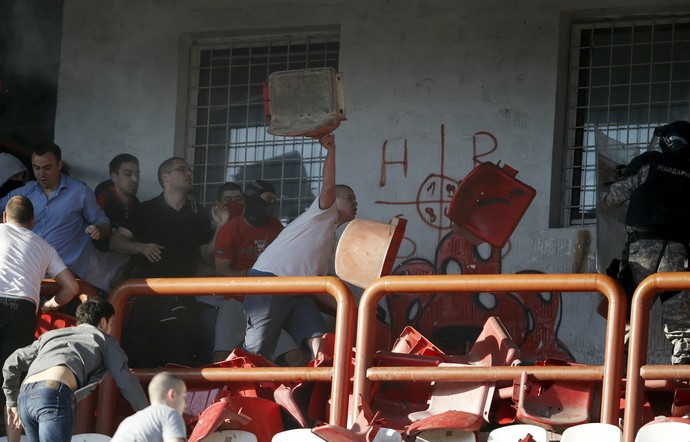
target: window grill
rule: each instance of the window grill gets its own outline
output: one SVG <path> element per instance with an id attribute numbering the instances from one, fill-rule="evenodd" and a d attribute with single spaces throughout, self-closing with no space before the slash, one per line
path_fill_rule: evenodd
<path id="1" fill-rule="evenodd" d="M 690 107 L 690 16 L 678 16 L 671 18 L 658 18 L 645 20 L 579 23 L 572 25 L 569 65 L 568 85 L 562 218 L 564 225 L 583 225 L 596 223 L 596 173 L 595 162 L 597 145 L 602 145 L 602 140 L 620 144 L 629 160 L 646 149 L 654 128 L 675 120 L 688 119 Z"/>
<path id="2" fill-rule="evenodd" d="M 339 36 L 336 31 L 245 39 L 235 38 L 194 41 L 191 48 L 190 80 L 187 119 L 186 159 L 194 168 L 194 194 L 206 206 L 216 201 L 219 186 L 228 181 L 234 181 L 243 187 L 247 181 L 262 179 L 274 184 L 279 198 L 276 214 L 284 224 L 295 218 L 307 208 L 319 193 L 324 152 L 316 139 L 301 137 L 275 137 L 267 133 L 264 111 L 263 86 L 272 72 L 307 68 L 330 67 L 338 70 Z"/>

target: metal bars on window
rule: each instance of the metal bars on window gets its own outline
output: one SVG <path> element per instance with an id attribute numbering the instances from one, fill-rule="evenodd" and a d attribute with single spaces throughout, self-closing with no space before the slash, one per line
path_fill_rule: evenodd
<path id="1" fill-rule="evenodd" d="M 279 71 L 323 67 L 338 69 L 339 37 L 337 31 L 252 38 L 232 38 L 195 41 L 192 45 L 187 120 L 186 159 L 194 168 L 194 192 L 200 202 L 208 205 L 216 201 L 218 188 L 225 182 L 234 181 L 242 186 L 253 179 L 262 179 L 273 183 L 279 197 L 278 208 L 275 214 L 286 224 L 306 209 L 319 193 L 324 152 L 316 139 L 298 137 L 275 137 L 267 133 L 264 109 L 263 86 L 271 73 Z"/>
<path id="2" fill-rule="evenodd" d="M 654 128 L 673 120 L 688 119 L 690 104 L 690 16 L 646 20 L 594 22 L 572 25 L 569 65 L 569 70 L 562 217 L 564 226 L 596 223 L 596 151 L 616 144 L 619 152 L 624 152 L 620 162 L 625 163 L 646 149 Z"/>

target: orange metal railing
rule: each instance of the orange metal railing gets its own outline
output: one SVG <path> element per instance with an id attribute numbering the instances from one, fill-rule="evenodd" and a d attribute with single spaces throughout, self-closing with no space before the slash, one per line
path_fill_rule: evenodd
<path id="1" fill-rule="evenodd" d="M 243 295 L 248 296 L 262 294 L 285 295 L 304 294 L 333 296 L 337 303 L 335 331 L 335 343 L 332 368 L 245 368 L 192 368 L 168 370 L 180 375 L 186 381 L 204 380 L 211 382 L 250 381 L 297 381 L 301 380 L 332 381 L 331 400 L 329 423 L 345 427 L 347 419 L 351 356 L 353 338 L 355 305 L 353 295 L 345 283 L 334 277 L 245 277 L 241 278 L 165 278 L 128 280 L 116 287 L 109 297 L 117 312 L 121 312 L 128 298 L 143 296 L 198 296 L 212 293 L 218 295 Z M 115 383 L 108 376 L 99 387 L 96 432 L 112 434 L 115 402 L 112 398 L 117 394 Z M 112 334 L 119 340 L 122 328 L 122 317 L 116 314 L 113 321 Z M 160 370 L 151 369 L 134 372 L 144 378 L 149 378 Z"/>
<path id="2" fill-rule="evenodd" d="M 642 422 L 642 411 L 644 396 L 644 380 L 651 379 L 690 379 L 690 365 L 646 365 L 648 346 L 648 336 L 650 312 L 652 304 L 661 291 L 690 289 L 690 273 L 684 272 L 664 273 L 651 274 L 639 284 L 634 294 L 631 307 L 630 332 L 628 347 L 627 375 L 626 386 L 626 405 L 624 413 L 623 432 L 623 442 L 633 442 Z"/>
<path id="3" fill-rule="evenodd" d="M 388 276 L 378 279 L 367 288 L 360 300 L 357 327 L 355 372 L 353 393 L 356 406 L 367 400 L 372 381 L 391 381 L 396 380 L 419 381 L 476 381 L 513 380 L 524 371 L 541 380 L 564 379 L 588 381 L 602 381 L 601 422 L 618 425 L 618 420 L 626 304 L 626 299 L 619 284 L 608 276 L 597 274 L 517 274 L 513 275 L 442 275 L 420 276 Z M 483 292 L 518 292 L 522 291 L 599 292 L 606 296 L 609 303 L 605 342 L 604 365 L 588 367 L 536 367 L 530 366 L 508 367 L 490 367 L 480 370 L 474 370 L 470 367 L 371 367 L 374 350 L 374 325 L 377 303 L 387 293 L 464 292 L 459 294 Z"/>

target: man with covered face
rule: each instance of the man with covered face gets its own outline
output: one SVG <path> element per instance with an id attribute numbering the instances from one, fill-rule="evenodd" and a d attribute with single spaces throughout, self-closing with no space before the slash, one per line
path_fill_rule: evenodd
<path id="1" fill-rule="evenodd" d="M 216 238 L 215 259 L 216 276 L 245 276 L 259 256 L 284 228 L 278 219 L 272 215 L 272 209 L 277 200 L 275 188 L 271 183 L 263 180 L 255 180 L 246 184 L 244 192 L 244 210 L 241 216 L 231 219 L 220 230 Z M 214 348 L 214 360 L 223 360 L 232 349 L 242 344 L 244 335 L 244 317 L 241 303 L 234 299 L 226 299 L 220 307 L 216 327 L 216 340 Z M 295 351 L 295 345 L 284 332 L 275 355 L 278 357 L 288 353 L 286 364 L 304 362 Z"/>
<path id="2" fill-rule="evenodd" d="M 280 221 L 271 214 L 271 209 L 277 200 L 277 196 L 273 185 L 263 180 L 254 180 L 247 184 L 244 193 L 245 206 L 242 215 L 227 222 L 218 233 L 215 244 L 215 262 L 216 276 L 245 276 L 258 257 L 263 251 L 278 235 L 284 229 Z"/>

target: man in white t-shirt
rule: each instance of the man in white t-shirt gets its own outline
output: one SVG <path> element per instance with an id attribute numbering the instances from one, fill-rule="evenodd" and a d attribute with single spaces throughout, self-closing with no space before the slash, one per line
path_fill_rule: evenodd
<path id="1" fill-rule="evenodd" d="M 55 249 L 42 237 L 31 231 L 34 221 L 34 210 L 31 202 L 26 196 L 15 196 L 7 201 L 0 227 L 0 309 L 0 361 L 4 361 L 16 350 L 33 342 L 39 305 L 39 297 L 41 282 L 46 275 L 55 279 L 60 286 L 59 292 L 42 306 L 43 310 L 55 309 L 69 302 L 78 292 L 78 284 L 71 272 L 65 265 Z M 5 398 L 2 394 L 0 398 L 4 407 Z M 7 433 L 12 433 L 12 428 L 6 428 Z M 0 372 L 0 385 L 4 381 Z"/>
<path id="2" fill-rule="evenodd" d="M 337 228 L 355 218 L 357 209 L 356 195 L 348 185 L 336 185 L 335 162 L 335 143 L 333 135 L 329 134 L 318 140 L 327 151 L 323 167 L 322 177 L 323 183 L 319 196 L 306 211 L 288 225 L 258 258 L 248 275 L 253 276 L 324 276 L 328 274 L 330 260 L 335 248 L 335 233 Z M 291 296 L 253 295 L 244 298 L 244 308 L 247 324 L 244 347 L 250 352 L 270 358 L 274 351 L 281 330 L 285 329 L 297 345 L 309 351 L 315 357 L 326 327 L 319 308 L 311 295 Z M 327 296 L 327 302 L 333 299 Z M 330 307 L 336 306 L 331 302 Z"/>
<path id="3" fill-rule="evenodd" d="M 186 438 L 186 430 L 182 415 L 185 405 L 186 387 L 184 382 L 178 377 L 167 372 L 160 372 L 153 377 L 148 386 L 149 398 L 151 405 L 122 421 L 111 440 L 113 442 L 184 442 Z"/>

